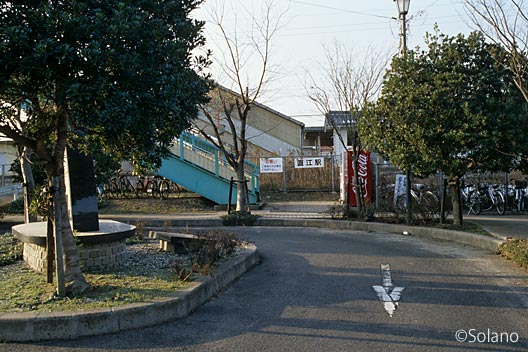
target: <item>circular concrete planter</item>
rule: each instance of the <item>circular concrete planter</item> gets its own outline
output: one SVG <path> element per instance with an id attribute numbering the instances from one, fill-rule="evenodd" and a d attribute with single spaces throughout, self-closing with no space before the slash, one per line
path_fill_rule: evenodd
<path id="1" fill-rule="evenodd" d="M 177 292 L 178 297 L 164 298 L 145 303 L 132 304 L 113 308 L 104 308 L 86 311 L 45 313 L 32 312 L 24 313 L 0 313 L 0 341 L 20 342 L 65 339 L 73 339 L 85 336 L 93 336 L 159 324 L 171 320 L 184 317 L 222 290 L 245 272 L 258 263 L 259 257 L 257 249 L 254 245 L 250 245 L 237 256 L 220 265 L 216 270 L 214 277 L 204 277 L 199 280 L 192 282 L 184 289 Z"/>

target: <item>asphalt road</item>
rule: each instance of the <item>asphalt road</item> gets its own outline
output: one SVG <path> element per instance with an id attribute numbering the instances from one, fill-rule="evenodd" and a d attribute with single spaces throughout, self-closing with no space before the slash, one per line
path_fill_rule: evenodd
<path id="1" fill-rule="evenodd" d="M 294 228 L 257 228 L 236 229 L 242 237 L 256 242 L 263 258 L 262 263 L 243 276 L 223 293 L 200 308 L 189 317 L 162 325 L 115 334 L 68 341 L 22 344 L 0 344 L 0 351 L 92 351 L 111 350 L 158 351 L 303 351 L 526 351 L 528 347 L 528 276 L 525 271 L 490 253 L 456 244 L 395 235 L 360 232 Z M 397 311 L 390 317 L 372 286 L 382 284 L 381 264 L 390 264 L 392 284 L 404 288 Z M 467 340 L 458 343 L 456 336 Z"/>
<path id="2" fill-rule="evenodd" d="M 501 236 L 519 238 L 528 239 L 528 215 L 524 213 L 522 214 L 517 214 L 507 213 L 504 215 L 499 215 L 491 213 L 484 213 L 478 216 L 472 215 L 465 215 L 464 219 L 478 224 L 484 228 L 489 232 L 496 235 Z"/>

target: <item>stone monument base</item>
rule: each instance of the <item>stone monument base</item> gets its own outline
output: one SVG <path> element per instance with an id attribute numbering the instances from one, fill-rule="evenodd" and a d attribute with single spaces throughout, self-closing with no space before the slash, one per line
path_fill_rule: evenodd
<path id="1" fill-rule="evenodd" d="M 90 232 L 78 232 L 75 237 L 82 245 L 78 247 L 78 251 L 81 268 L 84 271 L 96 271 L 109 270 L 117 268 L 123 263 L 126 249 L 125 242 L 126 238 L 133 236 L 136 230 L 135 226 L 111 220 L 99 220 L 99 230 Z M 46 248 L 46 242 L 47 222 L 35 222 L 37 223 L 24 224 L 13 226 L 12 230 L 15 237 L 24 243 L 24 252 L 23 257 L 27 264 L 35 271 L 44 272 L 47 270 Z"/>

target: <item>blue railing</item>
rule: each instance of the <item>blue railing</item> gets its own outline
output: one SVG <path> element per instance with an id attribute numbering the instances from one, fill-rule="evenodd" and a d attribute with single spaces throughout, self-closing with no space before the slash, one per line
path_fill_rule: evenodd
<path id="1" fill-rule="evenodd" d="M 230 166 L 220 148 L 209 142 L 197 136 L 187 132 L 182 132 L 179 139 L 176 139 L 172 152 L 182 160 L 189 162 L 213 174 L 217 177 L 228 180 L 237 178 L 235 170 Z M 245 161 L 245 176 L 249 183 L 249 191 L 255 194 L 259 192 L 259 178 L 260 178 L 258 166 L 250 161 Z"/>

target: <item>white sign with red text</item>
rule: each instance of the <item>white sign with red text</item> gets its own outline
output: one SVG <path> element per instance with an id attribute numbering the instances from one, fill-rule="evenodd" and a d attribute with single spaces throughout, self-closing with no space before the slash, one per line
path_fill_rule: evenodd
<path id="1" fill-rule="evenodd" d="M 260 158 L 260 173 L 282 173 L 283 171 L 283 159 L 281 158 Z"/>

